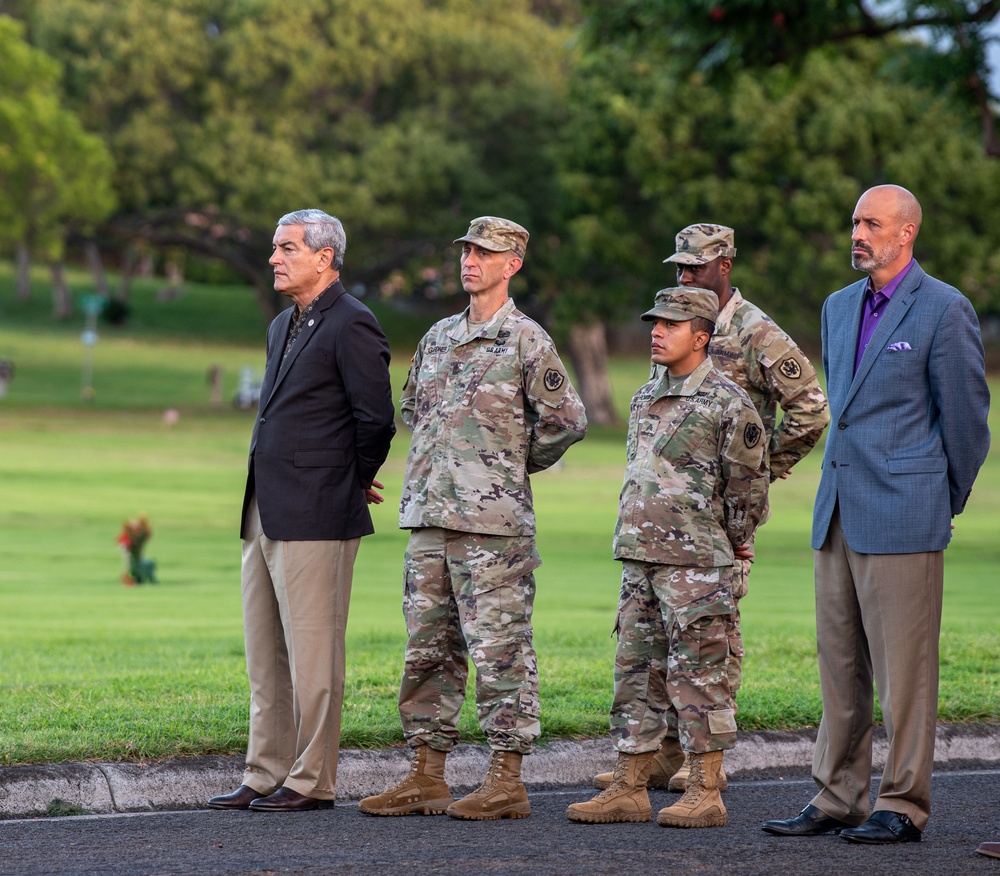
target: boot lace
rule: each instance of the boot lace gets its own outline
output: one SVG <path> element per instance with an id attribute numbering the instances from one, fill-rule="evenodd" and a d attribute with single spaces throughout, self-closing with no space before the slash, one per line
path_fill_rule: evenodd
<path id="1" fill-rule="evenodd" d="M 625 756 L 619 755 L 614 768 L 611 782 L 608 787 L 603 790 L 597 795 L 597 799 L 606 800 L 616 795 L 627 788 L 627 762 Z"/>

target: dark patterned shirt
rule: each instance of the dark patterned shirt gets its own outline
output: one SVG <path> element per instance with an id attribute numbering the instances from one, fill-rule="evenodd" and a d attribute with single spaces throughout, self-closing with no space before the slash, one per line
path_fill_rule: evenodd
<path id="1" fill-rule="evenodd" d="M 308 317 L 314 309 L 316 304 L 322 297 L 326 290 L 323 291 L 293 318 L 282 359 L 282 364 L 290 352 L 296 340 L 305 324 Z"/>

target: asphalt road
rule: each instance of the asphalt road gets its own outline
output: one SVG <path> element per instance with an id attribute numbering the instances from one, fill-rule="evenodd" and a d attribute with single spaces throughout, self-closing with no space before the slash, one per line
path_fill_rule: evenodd
<path id="1" fill-rule="evenodd" d="M 378 818 L 362 815 L 353 803 L 338 804 L 335 809 L 285 814 L 201 810 L 0 821 L 0 873 L 33 876 L 45 874 L 200 874 L 365 874 L 369 876 L 484 876 L 501 873 L 522 876 L 622 876 L 629 873 L 795 876 L 825 876 L 829 874 L 960 876 L 1000 873 L 1000 861 L 975 854 L 981 841 L 1000 841 L 1000 770 L 935 773 L 933 790 L 935 813 L 921 843 L 893 847 L 856 845 L 834 836 L 801 839 L 774 837 L 759 830 L 764 819 L 794 816 L 812 795 L 811 781 L 732 781 L 724 797 L 731 820 L 725 828 L 690 830 L 663 828 L 656 824 L 580 825 L 565 820 L 567 803 L 590 798 L 591 790 L 582 788 L 530 792 L 533 809 L 530 819 L 464 823 L 447 817 Z M 666 792 L 651 792 L 654 811 L 677 798 Z"/>

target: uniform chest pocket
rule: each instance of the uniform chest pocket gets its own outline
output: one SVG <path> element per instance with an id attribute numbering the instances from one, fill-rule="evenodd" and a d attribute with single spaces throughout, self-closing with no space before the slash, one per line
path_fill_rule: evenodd
<path id="1" fill-rule="evenodd" d="M 653 449 L 656 455 L 683 467 L 696 457 L 712 436 L 714 432 L 714 425 L 712 421 L 696 411 L 692 411 L 670 431 L 660 436 L 654 444 Z"/>
<path id="2" fill-rule="evenodd" d="M 438 407 L 443 396 L 443 390 L 448 377 L 447 371 L 448 363 L 446 356 L 436 352 L 424 356 L 420 364 L 419 370 L 416 376 L 416 389 L 418 409 L 425 412 L 433 408 Z"/>
<path id="3" fill-rule="evenodd" d="M 466 381 L 462 401 L 463 406 L 478 410 L 493 410 L 499 402 L 503 408 L 509 409 L 509 402 L 516 396 L 521 384 L 519 371 L 513 354 L 502 359 L 498 357 L 481 361 L 470 362 L 462 379 Z"/>

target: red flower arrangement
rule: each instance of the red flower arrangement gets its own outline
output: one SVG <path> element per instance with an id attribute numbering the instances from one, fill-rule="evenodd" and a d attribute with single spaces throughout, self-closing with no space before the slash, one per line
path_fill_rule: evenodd
<path id="1" fill-rule="evenodd" d="M 117 541 L 122 550 L 125 564 L 125 570 L 120 578 L 126 586 L 144 583 L 156 583 L 155 572 L 155 562 L 142 556 L 143 548 L 153 533 L 146 515 L 140 515 L 137 519 L 126 520 Z"/>

